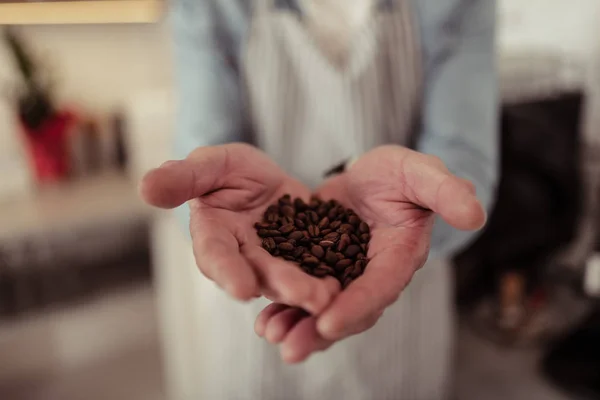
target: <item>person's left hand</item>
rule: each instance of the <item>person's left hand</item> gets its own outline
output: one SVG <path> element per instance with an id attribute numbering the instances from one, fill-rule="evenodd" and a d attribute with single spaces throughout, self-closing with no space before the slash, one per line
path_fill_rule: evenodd
<path id="1" fill-rule="evenodd" d="M 282 359 L 290 363 L 301 362 L 314 352 L 326 349 L 335 342 L 367 330 L 374 326 L 386 308 L 395 303 L 417 270 L 423 266 L 428 257 L 431 233 L 435 215 L 439 215 L 453 227 L 463 230 L 478 230 L 485 224 L 486 216 L 484 208 L 477 199 L 473 184 L 451 174 L 438 158 L 420 153 L 398 146 L 382 146 L 364 155 L 344 173 L 325 182 L 317 194 L 325 200 L 335 199 L 352 209 L 370 226 L 372 235 L 368 256 L 370 262 L 364 274 L 338 295 L 331 305 L 320 315 L 312 316 L 300 309 L 274 303 L 264 309 L 256 319 L 255 332 L 275 344 L 281 344 Z"/>

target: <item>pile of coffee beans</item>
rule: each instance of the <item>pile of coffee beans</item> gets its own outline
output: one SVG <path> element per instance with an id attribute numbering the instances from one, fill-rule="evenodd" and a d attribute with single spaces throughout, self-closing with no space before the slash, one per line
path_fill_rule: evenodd
<path id="1" fill-rule="evenodd" d="M 347 209 L 335 200 L 325 201 L 313 196 L 308 204 L 300 198 L 293 199 L 289 194 L 279 199 L 277 204 L 269 206 L 263 215 L 263 221 L 255 224 L 258 235 L 262 240 L 262 247 L 273 255 L 299 264 L 306 273 L 318 277 L 332 276 L 338 279 L 344 288 L 357 278 L 362 275 L 368 263 L 367 255 L 370 238 L 370 228 L 351 209 Z"/>

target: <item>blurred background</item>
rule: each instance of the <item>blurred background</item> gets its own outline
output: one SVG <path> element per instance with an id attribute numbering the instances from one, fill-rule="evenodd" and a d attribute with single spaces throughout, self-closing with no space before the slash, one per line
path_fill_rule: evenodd
<path id="1" fill-rule="evenodd" d="M 0 400 L 194 399 L 198 353 L 194 343 L 202 337 L 202 312 L 193 288 L 200 275 L 191 266 L 191 252 L 182 233 L 170 214 L 156 213 L 141 205 L 135 185 L 144 172 L 168 158 L 176 105 L 173 96 L 169 29 L 162 0 L 27 2 L 0 0 L 0 249 Z M 600 399 L 600 273 L 598 196 L 600 189 L 600 3 L 596 0 L 499 0 L 498 66 L 502 93 L 502 176 L 496 209 L 479 240 L 455 258 L 457 309 L 460 316 L 456 372 L 457 400 L 531 399 Z"/>

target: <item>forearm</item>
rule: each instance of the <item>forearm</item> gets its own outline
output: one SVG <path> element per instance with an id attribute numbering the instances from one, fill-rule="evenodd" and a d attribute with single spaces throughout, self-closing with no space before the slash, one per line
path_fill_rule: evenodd
<path id="1" fill-rule="evenodd" d="M 177 111 L 175 131 L 175 154 L 179 159 L 188 155 L 194 148 L 233 142 L 246 141 L 247 137 L 244 131 L 245 124 L 239 75 L 234 62 L 238 54 L 235 31 L 238 27 L 231 24 L 232 12 L 224 13 L 223 7 L 230 11 L 237 2 L 229 0 L 174 0 L 170 10 L 171 24 L 173 28 L 177 100 Z"/>
<path id="2" fill-rule="evenodd" d="M 239 51 L 241 33 L 245 28 L 246 21 L 242 3 L 235 0 L 175 0 L 171 2 L 170 20 L 173 31 L 176 81 L 177 114 L 175 127 L 174 150 L 175 158 L 182 159 L 197 147 L 217 145 L 230 142 L 248 141 L 244 128 L 245 124 L 239 75 L 235 65 Z M 183 205 L 174 211 L 187 233 L 190 218 L 188 205 Z"/>
<path id="3" fill-rule="evenodd" d="M 474 0 L 464 7 L 458 21 L 453 21 L 452 28 L 428 39 L 436 42 L 428 47 L 434 49 L 429 55 L 425 95 L 425 106 L 423 116 L 423 132 L 418 143 L 418 150 L 441 158 L 452 173 L 473 183 L 477 190 L 477 195 L 488 210 L 492 208 L 498 176 L 498 126 L 497 81 L 495 63 L 495 0 Z M 477 232 L 460 232 L 439 219 L 434 228 L 431 246 L 433 257 L 446 256 L 455 252 L 475 238 Z"/>

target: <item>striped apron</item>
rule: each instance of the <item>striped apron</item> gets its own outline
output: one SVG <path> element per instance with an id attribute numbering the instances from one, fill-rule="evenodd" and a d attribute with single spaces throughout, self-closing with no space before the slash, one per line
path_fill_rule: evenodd
<path id="1" fill-rule="evenodd" d="M 283 1 L 288 7 L 273 7 L 281 0 L 257 0 L 244 59 L 246 87 L 257 144 L 290 173 L 313 187 L 322 182 L 323 172 L 339 162 L 359 155 L 378 145 L 393 143 L 409 145 L 420 105 L 421 75 L 419 45 L 409 0 L 380 1 L 373 16 L 356 37 L 343 60 L 332 57 L 308 30 L 298 1 Z M 447 399 L 449 388 L 448 374 L 452 339 L 451 292 L 448 266 L 440 261 L 432 261 L 421 270 L 396 304 L 388 309 L 377 325 L 368 332 L 338 343 L 326 352 L 315 355 L 305 363 L 297 366 L 286 366 L 280 360 L 277 348 L 255 337 L 252 332 L 254 318 L 267 303 L 261 299 L 250 305 L 234 303 L 210 284 L 203 283 L 204 320 L 209 322 L 202 329 L 201 347 L 200 398 L 213 400 L 421 400 Z"/>

